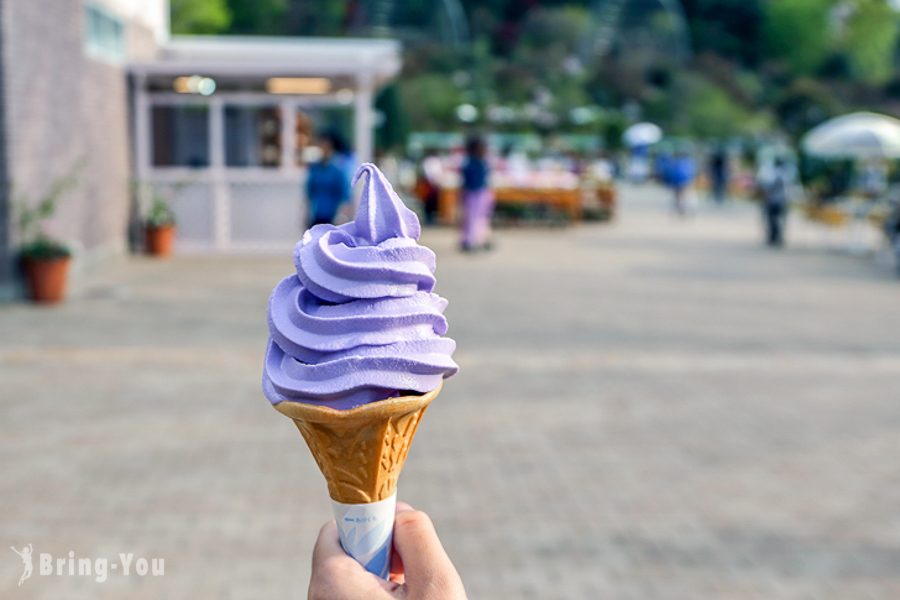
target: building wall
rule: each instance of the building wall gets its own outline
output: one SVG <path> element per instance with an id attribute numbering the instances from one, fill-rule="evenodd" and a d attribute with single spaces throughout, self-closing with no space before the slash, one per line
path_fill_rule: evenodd
<path id="1" fill-rule="evenodd" d="M 2 33 L 0 33 L 0 301 L 12 295 L 12 290 L 13 268 L 10 249 L 10 224 L 9 185 L 6 139 L 5 96 L 5 80 L 4 73 L 5 57 L 2 51 Z M 0 0 L 0 32 L 2 32 L 6 22 L 5 13 L 5 6 L 8 0 Z"/>
<path id="2" fill-rule="evenodd" d="M 3 91 L 5 107 L 7 166 L 13 197 L 35 202 L 53 183 L 80 163 L 77 186 L 61 198 L 55 218 L 48 225 L 49 232 L 71 243 L 82 266 L 100 256 L 124 251 L 130 206 L 130 153 L 127 79 L 123 64 L 89 57 L 85 49 L 84 0 L 2 0 Z M 154 34 L 142 22 L 126 22 L 126 49 L 144 55 L 152 53 Z M 13 228 L 12 243 L 16 244 L 16 232 Z"/>

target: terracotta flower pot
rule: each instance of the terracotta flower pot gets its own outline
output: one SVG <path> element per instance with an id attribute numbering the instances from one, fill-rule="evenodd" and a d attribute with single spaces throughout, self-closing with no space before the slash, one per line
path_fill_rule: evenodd
<path id="1" fill-rule="evenodd" d="M 23 267 L 28 295 L 31 300 L 40 303 L 58 303 L 64 299 L 66 291 L 70 257 L 61 257 L 49 259 L 42 259 L 25 257 L 23 261 Z"/>
<path id="2" fill-rule="evenodd" d="M 171 255 L 173 249 L 176 229 L 174 225 L 152 226 L 148 225 L 145 229 L 145 244 L 147 252 L 151 255 L 159 257 L 167 257 Z"/>

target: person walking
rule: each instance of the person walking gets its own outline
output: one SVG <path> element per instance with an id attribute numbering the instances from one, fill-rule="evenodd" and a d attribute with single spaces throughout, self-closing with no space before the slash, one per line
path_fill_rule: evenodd
<path id="1" fill-rule="evenodd" d="M 774 162 L 774 166 L 771 176 L 763 186 L 763 215 L 766 227 L 766 241 L 769 246 L 780 247 L 784 245 L 784 222 L 788 207 L 790 178 L 786 162 L 782 157 L 777 157 Z"/>
<path id="2" fill-rule="evenodd" d="M 319 145 L 321 152 L 321 158 L 309 166 L 306 184 L 306 194 L 309 204 L 308 227 L 325 223 L 333 223 L 342 204 L 350 199 L 350 183 L 345 169 L 337 161 L 335 155 L 335 146 L 332 138 L 328 135 L 324 135 L 320 138 Z"/>
<path id="3" fill-rule="evenodd" d="M 669 165 L 669 169 L 670 173 L 668 179 L 673 192 L 673 208 L 676 214 L 680 216 L 684 216 L 688 213 L 687 200 L 687 193 L 696 175 L 696 169 L 693 157 L 686 150 L 680 150 L 675 156 Z"/>
<path id="4" fill-rule="evenodd" d="M 491 220 L 493 215 L 494 197 L 489 185 L 490 170 L 486 158 L 486 145 L 481 137 L 471 137 L 466 144 L 466 155 L 461 169 L 462 181 L 462 210 L 461 250 L 467 252 L 491 248 Z"/>
<path id="5" fill-rule="evenodd" d="M 709 159 L 709 173 L 713 199 L 717 204 L 722 205 L 726 199 L 728 194 L 729 170 L 728 157 L 724 147 L 718 146 Z"/>

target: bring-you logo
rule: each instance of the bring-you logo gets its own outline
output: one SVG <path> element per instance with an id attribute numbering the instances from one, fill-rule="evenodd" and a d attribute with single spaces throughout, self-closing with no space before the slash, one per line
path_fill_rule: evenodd
<path id="1" fill-rule="evenodd" d="M 36 562 L 32 544 L 30 543 L 20 549 L 13 546 L 9 546 L 19 557 L 23 564 L 23 570 L 18 582 L 19 587 L 34 575 L 37 565 L 37 576 L 84 577 L 91 578 L 98 583 L 105 583 L 111 575 L 144 577 L 148 576 L 157 577 L 165 575 L 165 559 L 159 558 L 136 557 L 134 553 L 119 553 L 115 558 L 103 557 L 87 557 L 77 556 L 71 549 L 66 556 L 59 557 L 43 552 L 38 555 Z"/>

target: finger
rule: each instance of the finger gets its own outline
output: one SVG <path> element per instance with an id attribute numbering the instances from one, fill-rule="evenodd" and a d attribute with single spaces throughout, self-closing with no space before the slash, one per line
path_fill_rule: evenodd
<path id="1" fill-rule="evenodd" d="M 411 591 L 433 588 L 461 589 L 462 584 L 449 558 L 441 544 L 431 520 L 424 512 L 414 510 L 398 513 L 395 520 L 394 537 L 394 546 L 402 563 L 405 582 Z"/>
<path id="2" fill-rule="evenodd" d="M 404 583 L 404 569 L 402 560 L 392 543 L 391 554 L 391 559 L 390 563 L 391 567 L 390 572 L 390 581 L 400 583 Z M 410 504 L 399 500 L 396 505 L 396 513 L 408 512 L 414 510 Z"/>
<path id="3" fill-rule="evenodd" d="M 389 580 L 398 583 L 405 583 L 405 571 L 402 559 L 392 544 L 391 552 Z"/>
<path id="4" fill-rule="evenodd" d="M 335 521 L 331 520 L 322 526 L 316 541 L 313 552 L 313 568 L 321 564 L 332 557 L 347 556 L 340 544 L 338 532 Z"/>

